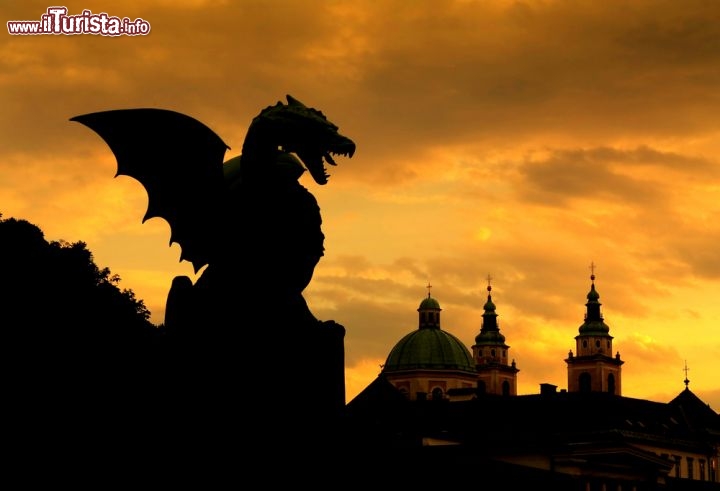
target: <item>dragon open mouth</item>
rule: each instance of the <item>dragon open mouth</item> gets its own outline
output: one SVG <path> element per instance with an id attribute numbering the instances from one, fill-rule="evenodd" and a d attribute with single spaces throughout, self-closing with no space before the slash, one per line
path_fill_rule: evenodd
<path id="1" fill-rule="evenodd" d="M 355 149 L 353 145 L 343 149 L 333 150 L 328 151 L 324 155 L 324 159 L 326 163 L 333 166 L 337 166 L 337 164 L 333 158 L 333 156 L 341 156 L 349 158 L 352 158 Z"/>
<path id="2" fill-rule="evenodd" d="M 354 155 L 355 149 L 354 143 L 347 141 L 334 146 L 334 148 L 327 150 L 319 156 L 314 158 L 302 159 L 315 182 L 322 185 L 326 184 L 330 176 L 327 171 L 326 165 L 338 166 L 334 157 L 340 156 L 350 158 Z"/>

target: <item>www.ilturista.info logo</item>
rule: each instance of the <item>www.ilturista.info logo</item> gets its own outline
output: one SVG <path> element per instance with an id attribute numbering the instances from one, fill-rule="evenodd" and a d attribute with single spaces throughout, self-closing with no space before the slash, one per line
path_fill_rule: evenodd
<path id="1" fill-rule="evenodd" d="M 147 35 L 150 31 L 150 23 L 140 18 L 131 21 L 128 17 L 121 18 L 114 16 L 110 16 L 106 13 L 93 14 L 90 10 L 85 10 L 79 15 L 68 15 L 68 8 L 61 6 L 48 7 L 46 14 L 42 14 L 40 21 L 7 21 L 9 35 L 41 35 L 45 34 L 62 35 L 68 35 L 89 34 L 106 36 L 139 35 Z"/>

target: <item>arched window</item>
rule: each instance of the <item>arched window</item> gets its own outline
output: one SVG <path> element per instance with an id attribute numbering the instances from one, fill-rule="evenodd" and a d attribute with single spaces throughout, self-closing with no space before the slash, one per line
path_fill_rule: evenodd
<path id="1" fill-rule="evenodd" d="M 443 398 L 443 391 L 440 387 L 436 387 L 432 389 L 432 400 L 442 400 Z"/>
<path id="2" fill-rule="evenodd" d="M 607 392 L 613 394 L 615 394 L 616 388 L 615 383 L 615 379 L 614 374 L 610 373 L 608 376 L 607 385 Z"/>
<path id="3" fill-rule="evenodd" d="M 485 394 L 486 392 L 486 385 L 484 381 L 478 381 L 477 392 L 480 394 Z"/>
<path id="4" fill-rule="evenodd" d="M 590 392 L 591 390 L 591 377 L 589 373 L 588 372 L 584 372 L 580 374 L 579 379 L 579 388 L 580 392 Z"/>
<path id="5" fill-rule="evenodd" d="M 502 395 L 506 396 L 510 395 L 510 385 L 508 381 L 506 379 L 502 384 Z"/>

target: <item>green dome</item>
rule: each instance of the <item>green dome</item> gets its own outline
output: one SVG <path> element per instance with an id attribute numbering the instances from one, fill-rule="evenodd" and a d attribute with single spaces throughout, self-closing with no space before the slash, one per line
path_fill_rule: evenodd
<path id="1" fill-rule="evenodd" d="M 420 305 L 418 309 L 419 310 L 423 310 L 432 309 L 441 310 L 439 303 L 436 299 L 431 297 L 428 294 L 428 297 L 424 299 L 423 300 Z"/>
<path id="2" fill-rule="evenodd" d="M 609 326 L 601 319 L 596 319 L 594 320 L 586 320 L 579 328 L 579 333 L 585 335 L 605 335 L 609 333 Z"/>
<path id="3" fill-rule="evenodd" d="M 498 331 L 488 331 L 484 332 L 480 331 L 482 332 L 476 336 L 475 339 L 477 345 L 501 345 L 505 343 L 505 336 Z"/>
<path id="4" fill-rule="evenodd" d="M 451 334 L 440 329 L 419 329 L 408 334 L 401 339 L 390 352 L 382 372 L 390 372 L 414 369 L 454 369 L 475 372 L 475 364 L 471 354 L 465 345 L 457 338 Z"/>

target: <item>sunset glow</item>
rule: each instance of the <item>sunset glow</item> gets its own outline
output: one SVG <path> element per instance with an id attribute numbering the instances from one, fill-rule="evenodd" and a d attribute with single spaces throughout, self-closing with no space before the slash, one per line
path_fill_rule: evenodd
<path id="1" fill-rule="evenodd" d="M 99 136 L 68 118 L 95 111 L 135 107 L 160 107 L 188 114 L 210 126 L 231 148 L 225 157 L 238 156 L 248 124 L 261 109 L 291 95 L 323 112 L 358 145 L 353 159 L 339 159 L 326 186 L 317 186 L 307 174 L 300 181 L 316 196 L 322 211 L 326 251 L 304 296 L 317 317 L 345 325 L 347 401 L 373 381 L 396 341 L 417 327 L 417 309 L 429 283 L 443 310 L 441 326 L 471 346 L 480 329 L 489 274 L 502 334 L 518 367 L 518 394 L 538 393 L 540 383 L 567 387 L 566 357 L 582 324 L 593 261 L 603 315 L 623 360 L 623 395 L 667 403 L 684 388 L 686 361 L 691 390 L 718 412 L 720 405 L 720 97 L 720 3 L 699 1 L 444 1 L 141 1 L 64 1 L 69 13 L 92 12 L 144 20 L 152 27 L 146 35 L 1 35 L 0 42 L 0 214 L 38 224 L 48 240 L 85 241 L 99 266 L 108 268 L 151 309 L 153 323 L 163 323 L 166 296 L 174 275 L 195 276 L 160 218 L 142 223 L 148 197 L 139 182 L 116 174 L 116 160 Z M 33 0 L 0 5 L 4 21 L 39 20 L 51 4 Z"/>

